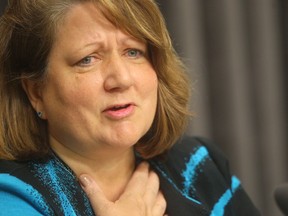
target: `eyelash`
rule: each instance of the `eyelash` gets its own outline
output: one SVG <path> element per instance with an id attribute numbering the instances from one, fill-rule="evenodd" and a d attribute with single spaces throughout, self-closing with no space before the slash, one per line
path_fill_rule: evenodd
<path id="1" fill-rule="evenodd" d="M 128 49 L 126 53 L 128 56 L 129 57 L 138 59 L 136 58 L 138 58 L 144 55 L 144 52 L 143 51 L 138 49 L 132 48 L 133 49 Z M 130 53 L 133 52 L 137 53 L 137 56 L 132 56 L 134 57 L 129 56 L 129 51 Z"/>
<path id="2" fill-rule="evenodd" d="M 141 50 L 134 48 L 129 48 L 125 53 L 128 57 L 133 59 L 137 59 L 145 55 L 145 52 Z M 89 67 L 93 58 L 96 59 L 96 57 L 94 56 L 87 56 L 85 57 L 75 64 L 78 66 L 83 67 Z M 130 56 L 129 53 L 131 54 L 131 52 L 134 52 L 135 55 L 134 56 Z M 90 60 L 87 64 L 87 62 L 84 62 L 88 60 L 89 59 Z"/>
<path id="3" fill-rule="evenodd" d="M 92 59 L 93 58 L 97 58 L 94 56 L 87 56 L 85 57 L 75 64 L 78 66 L 82 67 L 86 67 L 90 66 Z M 90 60 L 88 64 L 87 61 L 85 64 L 85 60 L 86 61 L 89 59 Z"/>

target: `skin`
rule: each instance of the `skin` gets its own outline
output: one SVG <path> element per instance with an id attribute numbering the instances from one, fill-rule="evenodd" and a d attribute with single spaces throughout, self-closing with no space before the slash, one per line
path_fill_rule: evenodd
<path id="1" fill-rule="evenodd" d="M 154 216 L 163 215 L 166 203 L 159 190 L 159 179 L 155 173 L 150 172 L 147 165 L 141 165 L 135 171 L 135 161 L 133 147 L 142 136 L 149 130 L 154 118 L 157 102 L 157 89 L 158 85 L 157 76 L 147 56 L 147 45 L 141 42 L 113 26 L 101 13 L 94 4 L 88 2 L 75 5 L 68 12 L 56 35 L 56 40 L 51 51 L 48 61 L 48 77 L 43 85 L 27 80 L 22 83 L 35 110 L 43 113 L 42 118 L 47 120 L 51 147 L 71 168 L 80 178 L 84 189 L 87 193 L 95 211 L 101 216 L 120 215 L 131 215 L 131 208 L 135 203 L 134 196 L 138 201 L 133 215 L 148 215 Z M 101 206 L 111 206 L 112 212 L 106 212 Z"/>
<path id="2" fill-rule="evenodd" d="M 142 163 L 135 171 L 128 184 L 125 190 L 121 195 L 117 201 L 113 202 L 109 201 L 105 196 L 103 192 L 96 182 L 87 175 L 81 175 L 79 179 L 85 192 L 86 192 L 95 211 L 101 216 L 125 216 L 129 215 L 138 216 L 159 216 L 164 214 L 166 207 L 166 203 L 164 198 L 161 192 L 159 192 L 159 180 L 157 175 L 153 172 L 149 172 L 149 168 L 147 163 Z M 163 216 L 167 216 L 166 214 Z"/>

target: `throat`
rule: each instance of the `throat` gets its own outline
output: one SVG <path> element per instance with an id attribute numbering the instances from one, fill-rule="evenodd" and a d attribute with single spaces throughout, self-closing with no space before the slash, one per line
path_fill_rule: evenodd
<path id="1" fill-rule="evenodd" d="M 109 201 L 114 202 L 119 199 L 122 194 L 124 191 L 131 177 L 130 175 L 129 178 L 126 177 L 117 181 L 109 182 L 110 183 L 105 182 L 99 183 L 100 188 L 101 188 L 104 193 L 106 197 Z"/>
<path id="2" fill-rule="evenodd" d="M 120 166 L 114 167 L 110 169 L 104 169 L 100 171 L 93 175 L 92 173 L 92 176 L 94 179 L 98 184 L 106 196 L 107 199 L 113 202 L 119 199 L 119 198 L 125 189 L 132 176 L 135 169 L 135 163 L 134 161 L 128 166 Z"/>
<path id="3" fill-rule="evenodd" d="M 116 201 L 123 192 L 133 173 L 135 169 L 135 155 L 133 147 L 119 151 L 120 150 L 110 151 L 105 154 L 100 154 L 103 152 L 96 151 L 90 154 L 82 154 L 67 147 L 62 145 L 51 145 L 54 151 L 63 162 L 74 172 L 76 176 L 83 174 L 88 174 L 93 178 L 103 191 L 106 196 L 110 201 Z"/>

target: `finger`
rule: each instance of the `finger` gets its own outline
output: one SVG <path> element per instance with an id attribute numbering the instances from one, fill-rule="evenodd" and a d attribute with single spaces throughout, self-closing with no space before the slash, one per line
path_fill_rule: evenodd
<path id="1" fill-rule="evenodd" d="M 155 216 L 163 216 L 166 210 L 167 204 L 165 199 L 161 191 L 160 191 L 157 196 L 155 203 L 152 210 L 152 215 Z"/>
<path id="2" fill-rule="evenodd" d="M 89 176 L 85 174 L 83 174 L 79 176 L 79 180 L 83 189 L 87 195 L 89 199 L 93 209 L 95 213 L 103 215 L 102 214 L 104 210 L 105 212 L 105 209 L 109 209 L 109 205 L 111 205 L 111 203 L 105 196 L 105 195 L 101 189 L 93 179 Z"/>
<path id="3" fill-rule="evenodd" d="M 159 185 L 160 187 L 159 179 L 156 173 L 152 171 L 149 174 L 148 180 L 147 182 L 146 189 L 144 195 L 144 199 L 147 204 L 152 207 L 156 200 L 157 196 L 159 192 Z"/>
<path id="4" fill-rule="evenodd" d="M 146 162 L 144 162 L 139 165 L 138 166 L 134 172 L 124 191 L 123 196 L 132 195 L 132 194 L 143 195 L 145 191 L 146 185 L 148 180 L 149 172 L 149 164 Z"/>

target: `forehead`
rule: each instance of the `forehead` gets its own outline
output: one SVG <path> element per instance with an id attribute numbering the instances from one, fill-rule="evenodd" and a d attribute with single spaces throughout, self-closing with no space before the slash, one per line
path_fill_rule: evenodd
<path id="1" fill-rule="evenodd" d="M 69 28 L 80 28 L 78 27 L 85 28 L 89 28 L 96 23 L 98 24 L 98 28 L 104 27 L 108 29 L 112 29 L 116 27 L 104 16 L 104 15 L 101 11 L 96 3 L 88 2 L 83 2 L 85 3 L 80 3 L 72 5 L 66 13 L 62 21 L 59 25 L 60 28 L 57 30 L 60 32 L 66 31 L 68 27 Z"/>
<path id="2" fill-rule="evenodd" d="M 146 41 L 140 40 L 123 31 L 108 20 L 95 3 L 88 2 L 81 4 L 73 5 L 66 14 L 60 25 L 58 26 L 58 30 L 55 35 L 55 39 L 50 52 L 50 57 L 49 61 L 51 60 L 51 56 L 58 57 L 60 60 L 63 56 L 67 60 L 81 57 L 89 52 L 103 51 L 113 47 L 134 46 L 147 46 Z"/>
<path id="3" fill-rule="evenodd" d="M 144 42 L 143 37 L 139 35 L 139 31 L 136 25 L 132 27 L 130 25 L 127 21 L 125 17 L 127 15 L 126 12 L 118 10 L 113 12 L 116 14 L 111 14 L 111 8 L 104 8 L 104 6 L 97 2 L 91 1 L 87 1 L 79 3 L 73 4 L 66 12 L 61 22 L 60 21 L 56 30 L 56 36 L 67 31 L 67 29 L 72 29 L 76 31 L 82 29 L 92 30 L 92 26 L 96 27 L 99 31 L 104 29 L 109 30 L 113 30 L 117 29 L 120 30 L 126 34 L 138 39 Z"/>
<path id="4" fill-rule="evenodd" d="M 89 2 L 84 3 L 78 4 L 73 5 L 66 13 L 62 21 L 59 25 L 55 36 L 56 42 L 60 40 L 65 40 L 65 38 L 69 40 L 74 39 L 78 42 L 81 42 L 81 40 L 96 40 L 101 38 L 101 33 L 106 32 L 114 34 L 113 33 L 117 32 L 118 38 L 123 38 L 123 40 L 129 38 L 139 40 L 129 34 L 123 29 L 119 29 L 119 27 L 112 23 L 102 11 L 97 3 Z"/>

